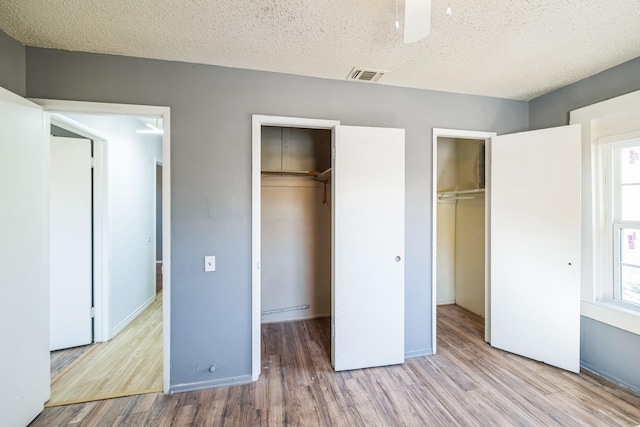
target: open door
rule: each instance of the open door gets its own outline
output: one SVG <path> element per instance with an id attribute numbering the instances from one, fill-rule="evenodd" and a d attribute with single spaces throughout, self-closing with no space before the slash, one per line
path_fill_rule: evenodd
<path id="1" fill-rule="evenodd" d="M 581 151 L 580 126 L 575 125 L 495 137 L 491 140 L 490 252 L 491 320 L 491 345 L 498 348 L 574 372 L 579 372 L 580 306 L 580 173 Z"/>
<path id="2" fill-rule="evenodd" d="M 92 230 L 91 219 L 92 215 L 91 152 L 91 141 L 87 139 L 73 138 L 51 137 L 50 202 L 50 263 L 50 349 L 54 350 L 90 344 L 92 340 L 92 320 L 91 316 L 92 296 Z"/>
<path id="3" fill-rule="evenodd" d="M 40 107 L 0 87 L 0 198 L 2 205 L 0 212 L 0 341 L 2 348 L 0 355 L 0 404 L 1 424 L 8 426 L 26 426 L 41 412 L 50 392 L 49 383 L 49 307 L 48 292 L 49 258 L 48 215 L 49 211 L 48 188 L 49 143 L 45 138 L 45 116 Z"/>
<path id="4" fill-rule="evenodd" d="M 332 333 L 332 363 L 336 371 L 404 363 L 404 190 L 405 178 L 404 129 L 395 129 L 337 126 L 334 136 L 333 185 L 333 228 Z"/>

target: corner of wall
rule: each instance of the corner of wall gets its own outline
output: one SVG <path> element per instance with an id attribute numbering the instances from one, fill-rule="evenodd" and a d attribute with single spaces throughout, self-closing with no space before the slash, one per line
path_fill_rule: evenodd
<path id="1" fill-rule="evenodd" d="M 0 30 L 0 85 L 8 90 L 13 92 L 23 97 L 26 96 L 26 47 L 19 42 Z"/>

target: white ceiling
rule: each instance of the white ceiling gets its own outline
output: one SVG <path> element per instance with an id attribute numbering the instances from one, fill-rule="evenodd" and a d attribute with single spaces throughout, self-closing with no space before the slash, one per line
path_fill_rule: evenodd
<path id="1" fill-rule="evenodd" d="M 394 29 L 396 0 L 18 0 L 1 0 L 0 5 L 0 28 L 25 45 L 256 69 L 343 80 L 355 66 L 390 71 L 376 83 L 524 100 L 531 99 L 636 57 L 640 56 L 640 0 L 432 0 L 431 35 L 416 44 L 402 44 L 402 29 Z M 453 9 L 453 16 L 445 15 L 448 5 Z M 403 1 L 399 0 L 401 24 Z"/>

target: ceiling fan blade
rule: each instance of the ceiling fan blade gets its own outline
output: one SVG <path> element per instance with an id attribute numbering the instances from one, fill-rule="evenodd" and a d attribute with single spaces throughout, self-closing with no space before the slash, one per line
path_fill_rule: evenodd
<path id="1" fill-rule="evenodd" d="M 405 43 L 411 43 L 416 42 L 427 36 L 430 32 L 431 4 L 431 0 L 405 0 L 404 40 Z"/>

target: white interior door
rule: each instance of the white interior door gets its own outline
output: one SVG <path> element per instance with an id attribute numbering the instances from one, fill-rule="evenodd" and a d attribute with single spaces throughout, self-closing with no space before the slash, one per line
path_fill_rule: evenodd
<path id="1" fill-rule="evenodd" d="M 491 141 L 490 248 L 491 327 L 491 344 L 495 347 L 574 372 L 579 372 L 580 302 L 580 168 L 581 154 L 579 125 L 555 128 L 495 137 Z"/>
<path id="2" fill-rule="evenodd" d="M 44 403 L 50 396 L 49 350 L 48 249 L 48 170 L 49 158 L 48 143 L 45 139 L 45 117 L 40 107 L 0 87 L 0 222 L 0 348 L 0 424 L 7 426 L 26 426 L 42 411 Z"/>
<path id="3" fill-rule="evenodd" d="M 91 143 L 89 139 L 51 137 L 50 204 L 51 208 L 50 235 L 51 282 L 50 289 L 50 350 L 54 350 L 88 344 L 92 342 L 91 303 L 92 291 L 91 168 Z"/>
<path id="4" fill-rule="evenodd" d="M 333 252 L 332 309 L 332 362 L 336 371 L 404 363 L 404 204 L 405 162 L 403 129 L 368 128 L 337 126 L 334 137 L 333 186 Z"/>

